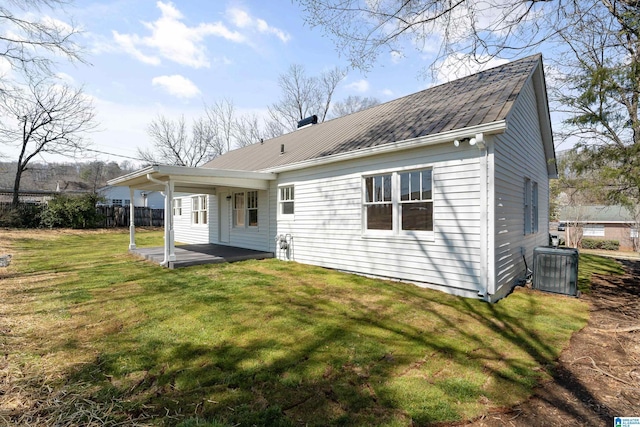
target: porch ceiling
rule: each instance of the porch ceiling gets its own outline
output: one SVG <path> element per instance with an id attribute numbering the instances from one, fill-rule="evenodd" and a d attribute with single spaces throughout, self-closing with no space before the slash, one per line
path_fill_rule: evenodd
<path id="1" fill-rule="evenodd" d="M 153 181 L 155 180 L 165 182 L 171 181 L 174 185 L 174 192 L 197 193 L 213 193 L 216 186 L 238 187 L 263 190 L 268 188 L 269 182 L 276 179 L 277 174 L 266 172 L 257 172 L 201 168 L 176 166 L 154 165 L 108 181 L 108 185 L 117 186 L 126 186 L 137 189 L 151 191 L 164 191 L 164 185 Z"/>

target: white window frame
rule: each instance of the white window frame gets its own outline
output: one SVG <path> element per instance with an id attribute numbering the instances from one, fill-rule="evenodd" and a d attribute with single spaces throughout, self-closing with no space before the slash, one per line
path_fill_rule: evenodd
<path id="1" fill-rule="evenodd" d="M 532 210 L 532 233 L 538 233 L 539 229 L 539 217 L 538 194 L 538 183 L 534 181 L 532 184 L 532 200 L 531 204 Z"/>
<path id="2" fill-rule="evenodd" d="M 434 240 L 434 232 L 436 224 L 436 218 L 433 214 L 435 203 L 434 169 L 432 165 L 422 165 L 398 169 L 378 171 L 374 173 L 366 174 L 362 175 L 362 209 L 361 214 L 362 234 L 366 237 L 383 237 L 396 236 L 400 237 L 404 236 L 411 237 L 419 236 L 422 240 Z M 401 174 L 408 173 L 424 172 L 425 171 L 430 171 L 431 179 L 431 198 L 422 200 L 422 193 L 419 200 L 401 201 Z M 410 203 L 431 203 L 432 207 L 432 217 L 431 226 L 432 230 L 402 230 L 402 206 Z M 372 229 L 368 229 L 367 207 L 378 204 L 382 205 L 390 203 L 392 206 L 392 226 L 390 230 Z M 367 201 L 367 178 L 391 176 L 391 194 L 390 201 L 386 200 L 375 200 L 375 195 L 373 201 Z"/>
<path id="3" fill-rule="evenodd" d="M 191 197 L 191 219 L 192 225 L 206 226 L 208 222 L 208 199 L 207 195 L 197 195 Z"/>
<path id="4" fill-rule="evenodd" d="M 278 187 L 278 216 L 282 219 L 295 219 L 295 185 L 291 184 L 286 185 L 282 185 Z M 291 213 L 284 213 L 285 206 L 290 204 L 293 208 Z"/>
<path id="5" fill-rule="evenodd" d="M 362 214 L 362 222 L 365 232 L 372 235 L 377 234 L 387 235 L 392 234 L 396 228 L 394 219 L 396 216 L 394 211 L 398 209 L 394 201 L 394 195 L 397 194 L 394 183 L 394 176 L 392 172 L 386 172 L 363 176 L 362 182 L 363 192 L 362 199 L 363 203 Z M 391 218 L 390 229 L 379 229 L 369 228 L 368 208 L 377 207 L 387 206 L 391 207 Z M 373 199 L 368 201 L 368 193 L 367 189 L 370 182 L 372 186 Z M 382 190 L 382 194 L 375 191 L 379 184 Z M 388 184 L 389 194 L 385 194 L 385 190 L 386 184 Z"/>
<path id="6" fill-rule="evenodd" d="M 632 227 L 630 230 L 630 238 L 638 238 L 639 236 L 639 232 L 638 228 Z"/>
<path id="7" fill-rule="evenodd" d="M 527 235 L 539 233 L 539 206 L 538 187 L 538 183 L 529 178 L 525 178 L 524 187 L 524 234 Z"/>
<path id="8" fill-rule="evenodd" d="M 605 231 L 605 224 L 588 224 L 588 223 L 583 225 L 582 233 L 583 237 L 605 237 L 606 232 Z"/>
<path id="9" fill-rule="evenodd" d="M 398 228 L 399 232 L 405 234 L 412 234 L 416 232 L 423 233 L 433 233 L 434 222 L 433 213 L 433 168 L 422 168 L 405 171 L 399 171 L 397 175 L 399 195 L 398 196 L 399 209 Z M 431 203 L 431 230 L 419 230 L 403 229 L 403 211 L 406 206 L 410 206 L 413 204 L 426 204 Z M 409 182 L 409 200 L 402 200 L 402 175 L 407 174 L 419 174 L 420 177 L 418 185 L 418 198 L 412 197 L 412 181 Z M 431 198 L 424 198 L 423 179 L 423 173 L 429 172 L 430 178 L 430 188 Z"/>
<path id="10" fill-rule="evenodd" d="M 248 228 L 257 228 L 259 225 L 259 192 L 256 190 L 246 191 L 246 200 L 245 204 L 246 208 L 246 223 Z M 255 211 L 255 224 L 251 224 L 251 213 Z"/>
<path id="11" fill-rule="evenodd" d="M 257 229 L 259 225 L 259 192 L 256 190 L 250 190 L 246 191 L 240 191 L 232 193 L 232 205 L 233 219 L 232 223 L 234 228 L 240 228 Z M 256 223 L 251 225 L 250 221 L 252 212 L 255 212 Z M 237 202 L 241 202 L 239 208 Z"/>
<path id="12" fill-rule="evenodd" d="M 243 190 L 243 192 L 234 192 L 232 199 L 232 213 L 233 219 L 232 223 L 234 228 L 246 228 L 246 194 Z M 240 201 L 241 206 L 238 205 Z"/>
<path id="13" fill-rule="evenodd" d="M 177 198 L 172 200 L 172 211 L 174 216 L 182 216 L 182 200 L 181 198 Z"/>
<path id="14" fill-rule="evenodd" d="M 114 206 L 124 206 L 123 203 L 123 199 L 112 199 L 111 201 L 111 205 Z"/>

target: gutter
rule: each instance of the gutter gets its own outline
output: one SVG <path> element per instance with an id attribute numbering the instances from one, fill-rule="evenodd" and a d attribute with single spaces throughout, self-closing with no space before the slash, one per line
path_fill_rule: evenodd
<path id="1" fill-rule="evenodd" d="M 489 135 L 503 133 L 507 128 L 507 124 L 506 119 L 485 124 L 440 133 L 396 142 L 359 150 L 306 160 L 281 166 L 267 168 L 262 171 L 267 172 L 277 173 L 290 171 L 342 161 L 356 159 L 376 155 L 450 142 L 456 139 L 468 138 L 472 138 L 479 134 Z"/>

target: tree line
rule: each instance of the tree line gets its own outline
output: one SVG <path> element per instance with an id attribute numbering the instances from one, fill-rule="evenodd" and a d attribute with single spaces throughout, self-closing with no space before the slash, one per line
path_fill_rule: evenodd
<path id="1" fill-rule="evenodd" d="M 152 144 L 151 148 L 138 150 L 138 156 L 147 164 L 165 164 L 196 167 L 234 148 L 240 148 L 293 131 L 297 128 L 298 122 L 312 115 L 317 115 L 319 122 L 349 114 L 377 105 L 381 101 L 372 97 L 349 96 L 343 100 L 333 101 L 335 90 L 346 74 L 346 70 L 337 67 L 321 73 L 317 76 L 307 74 L 305 67 L 299 64 L 293 64 L 277 80 L 281 92 L 278 100 L 267 108 L 267 114 L 264 118 L 254 114 L 238 115 L 233 100 L 224 99 L 204 106 L 204 114 L 193 120 L 189 128 L 183 116 L 175 119 L 162 115 L 157 116 L 147 127 L 147 132 Z"/>

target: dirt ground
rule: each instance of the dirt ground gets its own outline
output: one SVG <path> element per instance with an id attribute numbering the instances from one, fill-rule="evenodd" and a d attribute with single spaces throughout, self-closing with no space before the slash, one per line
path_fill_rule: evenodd
<path id="1" fill-rule="evenodd" d="M 640 417 L 640 261 L 620 260 L 627 273 L 622 276 L 593 275 L 591 294 L 580 296 L 590 303 L 590 319 L 588 325 L 572 337 L 569 348 L 562 353 L 554 374 L 554 379 L 540 386 L 529 400 L 518 406 L 490 414 L 465 425 L 476 426 L 613 426 L 613 418 L 617 416 Z"/>

